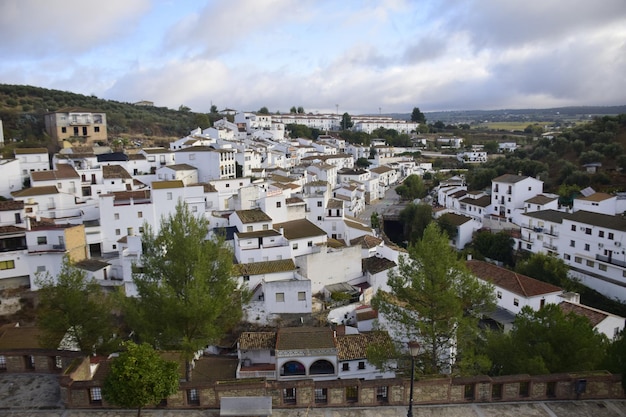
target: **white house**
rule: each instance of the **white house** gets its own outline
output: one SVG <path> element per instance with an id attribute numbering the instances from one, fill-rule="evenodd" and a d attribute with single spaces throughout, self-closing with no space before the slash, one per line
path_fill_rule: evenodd
<path id="1" fill-rule="evenodd" d="M 496 301 L 499 311 L 492 315 L 493 319 L 503 326 L 505 331 L 510 330 L 514 316 L 518 314 L 524 306 L 528 306 L 534 310 L 538 310 L 547 303 L 558 304 L 563 300 L 564 290 L 561 288 L 486 262 L 475 260 L 470 260 L 465 263 L 470 271 L 478 278 L 493 285 L 496 293 Z M 507 312 L 510 314 L 502 314 Z"/>
<path id="2" fill-rule="evenodd" d="M 525 201 L 543 192 L 543 182 L 535 178 L 511 174 L 505 174 L 492 180 L 492 201 L 491 214 L 505 219 L 509 222 L 513 222 L 517 223 L 515 218 L 518 213 L 523 210 Z"/>

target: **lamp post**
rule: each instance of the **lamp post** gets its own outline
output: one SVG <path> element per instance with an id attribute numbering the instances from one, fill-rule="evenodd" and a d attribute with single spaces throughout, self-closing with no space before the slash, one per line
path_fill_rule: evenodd
<path id="1" fill-rule="evenodd" d="M 411 372 L 410 391 L 410 395 L 409 406 L 408 410 L 407 417 L 413 417 L 413 399 L 414 383 L 415 363 L 415 359 L 419 353 L 420 345 L 417 341 L 409 341 L 408 344 L 409 352 L 411 356 Z"/>

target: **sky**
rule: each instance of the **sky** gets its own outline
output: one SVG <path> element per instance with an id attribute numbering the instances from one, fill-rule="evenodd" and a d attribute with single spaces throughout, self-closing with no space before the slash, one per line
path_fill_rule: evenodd
<path id="1" fill-rule="evenodd" d="M 256 111 L 265 106 L 272 112 L 288 112 L 291 107 L 303 107 L 306 112 L 364 114 L 410 113 L 416 106 L 422 111 L 539 108 L 585 105 L 626 105 L 626 0 L 206 0 L 108 0 L 103 2 L 88 0 L 0 0 L 0 83 L 26 85 L 73 92 L 121 102 L 153 101 L 155 105 L 177 109 L 183 104 L 196 112 L 208 112 L 213 104 L 220 110 Z"/>

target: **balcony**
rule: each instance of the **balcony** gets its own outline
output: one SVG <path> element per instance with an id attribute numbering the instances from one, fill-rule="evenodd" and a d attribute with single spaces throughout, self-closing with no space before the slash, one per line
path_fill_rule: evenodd
<path id="1" fill-rule="evenodd" d="M 555 251 L 557 250 L 557 247 L 549 243 L 545 242 L 543 243 L 543 247 L 550 250 Z"/>
<path id="2" fill-rule="evenodd" d="M 276 380 L 276 364 L 248 364 L 240 363 L 237 368 L 236 373 L 237 380 L 238 379 L 261 378 L 265 378 L 269 380 Z"/>
<path id="3" fill-rule="evenodd" d="M 626 262 L 621 260 L 619 260 L 612 258 L 607 257 L 609 256 L 596 255 L 595 260 L 604 262 L 617 266 L 622 267 L 626 267 Z"/>

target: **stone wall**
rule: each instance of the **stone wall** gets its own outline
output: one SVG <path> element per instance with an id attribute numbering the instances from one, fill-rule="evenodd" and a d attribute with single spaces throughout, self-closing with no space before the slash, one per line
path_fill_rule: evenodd
<path id="1" fill-rule="evenodd" d="M 410 381 L 395 378 L 370 380 L 351 379 L 328 381 L 298 380 L 285 382 L 258 380 L 246 380 L 218 382 L 211 385 L 196 386 L 191 382 L 182 383 L 179 391 L 167 399 L 167 404 L 160 407 L 183 409 L 216 409 L 220 407 L 220 399 L 226 397 L 271 396 L 273 408 L 297 408 L 397 406 L 408 404 L 410 395 Z M 447 404 L 492 403 L 518 401 L 559 400 L 622 399 L 626 397 L 621 386 L 621 376 L 602 372 L 584 374 L 563 374 L 538 376 L 522 375 L 495 377 L 480 376 L 467 378 L 452 378 L 446 377 L 422 378 L 414 382 L 414 404 Z M 104 408 L 109 405 L 90 402 L 89 390 L 97 385 L 97 381 L 73 381 L 69 378 L 61 380 L 63 399 L 67 408 Z M 187 391 L 191 389 L 198 390 L 199 405 L 187 404 Z M 585 380 L 585 392 L 575 392 L 580 380 Z M 316 389 L 320 397 L 316 400 Z"/>

